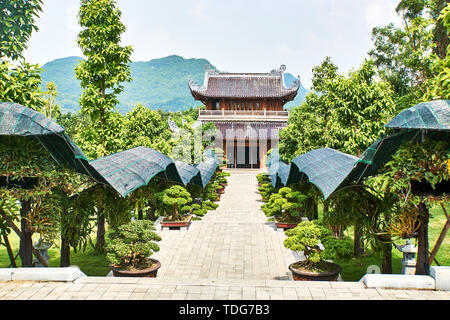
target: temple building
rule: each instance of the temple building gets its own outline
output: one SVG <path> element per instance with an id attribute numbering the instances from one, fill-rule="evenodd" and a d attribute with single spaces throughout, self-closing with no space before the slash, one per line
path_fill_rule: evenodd
<path id="1" fill-rule="evenodd" d="M 213 122 L 219 132 L 219 137 L 216 137 L 216 146 L 221 147 L 224 151 L 227 161 L 227 168 L 261 168 L 264 163 L 264 159 L 268 150 L 278 144 L 278 131 L 286 126 L 290 111 L 283 110 L 284 105 L 296 97 L 301 81 L 297 80 L 289 87 L 285 86 L 283 74 L 286 68 L 283 64 L 279 69 L 273 70 L 269 73 L 224 73 L 209 69 L 205 72 L 204 84 L 201 86 L 189 79 L 188 82 L 191 93 L 194 98 L 204 103 L 206 110 L 199 110 L 199 121 L 206 122 Z"/>

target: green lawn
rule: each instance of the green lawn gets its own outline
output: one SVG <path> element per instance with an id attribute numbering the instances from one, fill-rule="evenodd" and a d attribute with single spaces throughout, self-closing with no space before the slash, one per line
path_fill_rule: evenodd
<path id="1" fill-rule="evenodd" d="M 89 276 L 106 276 L 110 270 L 106 258 L 106 254 L 103 253 L 99 254 L 95 253 L 90 245 L 87 244 L 86 251 L 80 251 L 76 253 L 71 250 L 71 264 L 79 266 L 84 273 Z M 60 259 L 59 243 L 55 244 L 48 251 L 50 257 L 49 262 L 49 267 L 59 267 Z M 8 267 L 10 263 L 6 248 L 2 246 L 0 249 L 0 267 Z M 13 232 L 9 238 L 15 255 L 17 254 L 19 246 L 19 239 Z M 33 242 L 37 241 L 40 235 L 36 234 L 33 237 Z M 17 264 L 20 268 L 21 262 L 19 256 L 16 261 Z M 95 235 L 93 235 L 93 239 L 95 239 Z"/>
<path id="2" fill-rule="evenodd" d="M 105 254 L 96 254 L 88 244 L 87 250 L 76 253 L 72 251 L 71 256 L 71 264 L 79 266 L 84 273 L 89 276 L 105 276 L 109 271 L 108 263 Z M 371 250 L 367 248 L 365 256 L 358 258 L 354 258 L 349 261 L 335 261 L 342 266 L 341 276 L 346 281 L 358 281 L 365 275 L 367 268 L 371 265 L 377 265 L 381 267 L 381 262 Z M 445 223 L 445 217 L 440 207 L 433 207 L 430 212 L 431 216 L 429 226 L 430 251 L 432 249 Z M 436 257 L 437 261 L 442 265 L 450 266 L 450 237 L 448 233 Z M 401 273 L 401 264 L 402 254 L 395 247 L 392 251 L 393 255 L 392 261 L 394 273 Z M 49 251 L 50 260 L 48 265 L 56 267 L 59 266 L 59 248 L 53 246 Z M 0 267 L 9 267 L 9 259 L 5 248 L 0 246 Z M 15 234 L 10 236 L 11 245 L 16 254 L 19 246 L 19 239 Z M 353 234 L 351 228 L 346 232 L 350 237 Z M 38 235 L 34 235 L 33 240 L 38 240 Z M 17 259 L 18 266 L 20 266 L 20 259 Z M 447 205 L 448 211 L 450 211 L 450 205 Z M 321 215 L 321 209 L 319 209 L 319 215 Z M 93 235 L 94 240 L 96 235 Z"/>
<path id="3" fill-rule="evenodd" d="M 381 259 L 374 254 L 371 249 L 366 249 L 366 253 L 361 258 L 354 258 L 348 261 L 334 261 L 342 267 L 341 277 L 346 281 L 359 281 L 366 273 L 368 266 L 375 265 L 381 267 Z M 438 237 L 441 232 L 446 220 L 446 218 L 440 206 L 435 206 L 430 211 L 429 234 L 429 240 L 430 252 L 435 244 Z M 436 259 L 440 265 L 450 266 L 450 232 L 448 232 L 436 256 Z M 402 267 L 401 262 L 403 255 L 400 251 L 393 247 L 392 252 L 392 263 L 393 273 L 400 274 Z M 347 235 L 353 238 L 353 229 L 349 228 L 346 232 Z M 447 212 L 450 212 L 450 204 L 446 204 Z M 321 213 L 319 208 L 319 217 Z M 396 243 L 401 244 L 398 240 Z M 437 265 L 434 262 L 433 265 Z"/>

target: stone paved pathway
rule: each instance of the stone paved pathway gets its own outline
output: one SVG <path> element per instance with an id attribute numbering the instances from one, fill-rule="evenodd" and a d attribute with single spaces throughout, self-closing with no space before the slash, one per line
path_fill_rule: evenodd
<path id="1" fill-rule="evenodd" d="M 164 230 L 160 232 L 163 239 L 160 243 L 161 251 L 153 256 L 162 262 L 157 278 L 134 278 L 88 277 L 80 278 L 73 282 L 43 282 L 21 281 L 0 282 L 0 300 L 132 300 L 214 300 L 321 300 L 325 299 L 342 300 L 434 299 L 450 300 L 450 292 L 438 291 L 368 289 L 360 282 L 316 282 L 292 281 L 287 266 L 302 257 L 296 257 L 283 246 L 284 233 L 276 230 L 261 211 L 255 176 L 258 172 L 234 172 L 229 178 L 229 184 L 217 210 L 209 212 L 201 221 L 194 221 L 187 231 Z"/>
<path id="2" fill-rule="evenodd" d="M 288 265 L 298 260 L 291 251 L 283 247 L 284 232 L 276 230 L 273 223 L 269 222 L 260 208 L 262 203 L 257 190 L 256 172 L 235 172 L 228 178 L 229 182 L 216 210 L 210 211 L 199 221 L 193 221 L 188 231 L 166 230 L 160 232 L 162 239 L 159 243 L 161 250 L 153 256 L 161 262 L 162 266 L 158 272 L 158 277 L 164 278 L 191 279 L 242 279 L 246 280 L 287 279 L 290 275 Z"/>

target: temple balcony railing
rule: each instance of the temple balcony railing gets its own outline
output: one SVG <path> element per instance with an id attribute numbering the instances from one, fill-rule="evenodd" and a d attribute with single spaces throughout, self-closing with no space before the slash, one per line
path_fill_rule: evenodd
<path id="1" fill-rule="evenodd" d="M 284 110 L 282 111 L 258 110 L 227 110 L 223 109 L 221 110 L 199 110 L 199 116 L 198 120 L 205 121 L 277 121 L 286 122 L 289 117 L 289 111 Z"/>

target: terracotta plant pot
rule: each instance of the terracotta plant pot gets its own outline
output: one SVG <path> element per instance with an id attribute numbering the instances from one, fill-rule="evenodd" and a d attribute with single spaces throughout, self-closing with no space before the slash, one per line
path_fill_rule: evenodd
<path id="1" fill-rule="evenodd" d="M 291 223 L 277 222 L 276 220 L 276 227 L 278 228 L 282 228 L 286 230 L 287 229 L 295 228 L 298 224 L 299 223 Z"/>
<path id="2" fill-rule="evenodd" d="M 225 192 L 224 188 L 220 189 L 217 189 L 217 192 L 220 194 L 224 194 L 224 190 Z"/>
<path id="3" fill-rule="evenodd" d="M 279 221 L 276 217 L 275 219 L 276 227 L 278 228 L 282 228 L 286 230 L 287 229 L 295 228 L 301 221 L 297 222 L 289 222 Z"/>
<path id="4" fill-rule="evenodd" d="M 289 265 L 289 269 L 292 273 L 293 275 L 293 279 L 297 281 L 335 281 L 337 280 L 342 269 L 340 266 L 334 263 L 330 262 L 327 262 L 330 264 L 334 266 L 334 270 L 320 273 L 315 273 L 296 269 L 292 266 L 296 263 Z"/>
<path id="5" fill-rule="evenodd" d="M 160 267 L 161 267 L 161 263 L 157 260 L 155 259 L 149 258 L 150 261 L 155 262 L 157 264 L 152 266 L 152 267 L 140 270 L 135 270 L 131 271 L 123 270 L 116 269 L 113 265 L 110 265 L 110 267 L 113 272 L 113 276 L 116 277 L 146 277 L 153 278 L 157 276 L 157 272 Z"/>
<path id="6" fill-rule="evenodd" d="M 163 219 L 161 222 L 161 226 L 164 227 L 186 227 L 190 225 L 192 218 L 192 216 L 188 216 L 190 217 L 185 221 L 172 221 Z"/>

